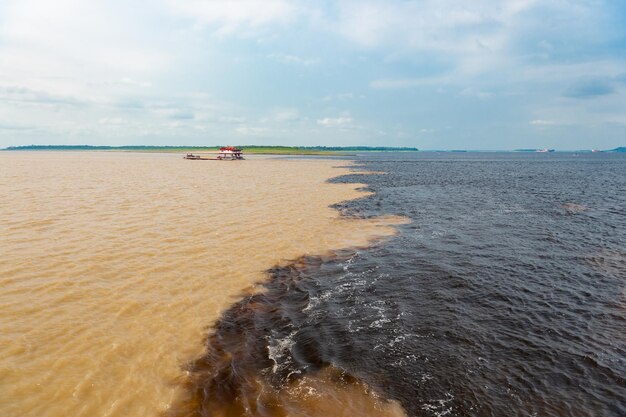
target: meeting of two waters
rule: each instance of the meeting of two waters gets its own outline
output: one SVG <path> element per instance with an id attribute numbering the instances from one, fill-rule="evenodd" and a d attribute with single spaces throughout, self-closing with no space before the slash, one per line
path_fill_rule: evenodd
<path id="1" fill-rule="evenodd" d="M 369 155 L 358 159 L 365 168 L 386 174 L 369 176 L 366 180 L 375 196 L 349 203 L 341 208 L 364 217 L 384 213 L 406 216 L 411 219 L 391 241 L 367 251 L 358 251 L 333 272 L 313 273 L 315 306 L 309 317 L 317 327 L 339 329 L 338 334 L 325 339 L 328 344 L 345 336 L 347 349 L 325 359 L 355 374 L 402 404 L 410 415 L 547 416 L 616 416 L 626 414 L 626 178 L 626 157 L 615 154 L 421 154 Z M 364 181 L 360 176 L 341 178 L 346 181 Z M 325 311 L 323 320 L 313 318 Z"/>
<path id="2" fill-rule="evenodd" d="M 84 202 L 101 224 L 81 224 L 71 242 L 81 242 L 80 233 L 98 249 L 86 253 L 104 262 L 73 263 L 74 251 L 63 247 L 64 240 L 52 237 L 55 253 L 36 252 L 38 276 L 3 256 L 2 306 L 12 306 L 14 315 L 4 317 L 0 366 L 1 407 L 10 415 L 62 415 L 63 408 L 80 416 L 86 402 L 101 415 L 121 415 L 125 409 L 170 415 L 282 415 L 541 416 L 617 416 L 626 414 L 626 157 L 616 154 L 416 153 L 375 153 L 356 156 L 357 168 L 369 175 L 338 170 L 330 184 L 320 184 L 342 160 L 320 162 L 272 160 L 242 170 L 204 165 L 178 165 L 168 171 L 172 156 L 146 156 L 114 160 L 121 172 L 140 165 L 135 177 L 118 177 L 98 202 L 116 201 L 108 214 Z M 236 201 L 249 207 L 233 220 L 225 219 L 232 234 L 216 235 L 200 218 L 217 220 L 228 203 L 205 199 L 199 190 L 171 191 L 181 181 L 191 188 L 199 175 L 214 179 L 226 168 L 234 185 L 265 177 L 276 189 L 255 186 L 245 191 L 266 190 L 257 199 Z M 42 209 L 23 205 L 24 201 L 53 203 L 58 192 L 39 201 L 36 196 L 52 183 L 42 176 L 43 187 L 24 191 L 29 199 L 8 195 L 13 203 L 2 203 L 4 250 L 26 263 L 30 258 L 29 240 L 13 227 L 23 224 L 7 214 Z M 84 171 L 82 194 L 87 200 L 108 186 L 105 156 L 89 165 L 73 162 Z M 136 196 L 120 193 L 128 181 L 151 192 L 143 202 L 151 217 L 149 230 L 141 230 Z M 237 252 L 222 269 L 201 268 L 216 262 L 206 242 Z M 275 264 L 260 288 L 241 293 L 267 261 Z M 72 342 L 86 335 L 116 372 L 89 355 L 89 343 L 79 347 Z M 126 274 L 123 267 L 138 256 L 145 263 L 148 254 L 154 265 L 144 265 L 150 272 Z M 30 226 L 74 231 L 75 225 L 49 222 Z M 61 370 L 68 387 L 45 386 L 59 381 L 46 367 Z M 237 226 L 247 215 L 253 215 L 254 235 Z M 343 215 L 344 225 L 322 210 L 325 203 Z M 197 229 L 191 241 L 170 224 Z M 259 256 L 259 262 L 239 269 L 235 260 Z M 162 240 L 167 243 L 158 254 L 144 244 Z M 372 194 L 359 196 L 352 187 L 365 183 Z M 80 372 L 92 372 L 97 382 L 81 383 Z M 180 211 L 180 201 L 192 201 L 199 207 Z M 297 193 L 291 180 L 308 175 L 312 180 L 299 183 Z M 82 208 L 61 205 L 69 218 Z M 158 382 L 156 391 L 141 384 L 142 378 Z M 76 281 L 59 276 L 70 265 Z M 122 346 L 103 349 L 97 338 Z M 86 300 L 97 300 L 111 307 L 85 305 Z M 398 233 L 394 236 L 384 227 L 394 222 Z M 120 208 L 132 213 L 119 223 Z M 263 224 L 276 211 L 280 221 Z M 165 366 L 153 366 L 161 357 L 170 362 Z M 70 309 L 91 313 L 78 318 Z M 196 342 L 207 333 L 204 349 Z M 193 273 L 181 273 L 192 261 Z M 168 174 L 155 174 L 154 163 Z M 176 252 L 177 245 L 196 249 Z M 120 233 L 136 238 L 116 240 Z M 114 388 L 125 380 L 124 392 Z M 4 170 L 3 187 L 10 181 Z M 372 243 L 374 236 L 390 236 Z M 157 354 L 140 352 L 153 347 Z"/>

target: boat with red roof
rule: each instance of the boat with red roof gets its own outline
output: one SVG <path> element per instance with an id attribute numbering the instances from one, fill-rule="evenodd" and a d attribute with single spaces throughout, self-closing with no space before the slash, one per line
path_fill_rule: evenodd
<path id="1" fill-rule="evenodd" d="M 191 153 L 188 153 L 182 158 L 190 160 L 243 160 L 244 158 L 242 153 L 242 149 L 236 147 L 230 146 L 226 146 L 224 147 L 220 147 L 218 152 L 217 157 L 213 158 Z"/>

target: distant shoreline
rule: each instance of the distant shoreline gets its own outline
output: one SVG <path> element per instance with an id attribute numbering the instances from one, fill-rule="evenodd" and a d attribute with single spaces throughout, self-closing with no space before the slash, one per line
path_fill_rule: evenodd
<path id="1" fill-rule="evenodd" d="M 294 146 L 238 145 L 248 154 L 283 155 L 325 155 L 350 156 L 357 152 L 435 152 L 458 153 L 498 152 L 513 153 L 536 153 L 539 149 L 490 150 L 455 150 L 420 149 L 412 147 L 380 147 L 358 146 L 335 147 L 319 146 Z M 0 151 L 99 151 L 153 153 L 213 153 L 219 151 L 219 146 L 141 146 L 137 145 L 119 146 L 75 145 L 26 145 L 24 146 L 11 146 L 1 149 Z M 626 153 L 626 147 L 619 147 L 611 149 L 596 151 L 589 149 L 567 150 L 556 150 L 557 153 L 564 152 L 589 153 L 593 152 L 608 153 Z"/>
<path id="2" fill-rule="evenodd" d="M 28 145 L 26 146 L 12 146 L 1 150 L 6 151 L 103 151 L 126 152 L 163 153 L 192 153 L 215 152 L 219 151 L 219 146 L 204 147 L 196 146 L 103 146 L 81 145 Z M 323 146 L 305 147 L 275 146 L 269 146 L 249 145 L 251 146 L 240 146 L 247 154 L 288 155 L 340 155 L 344 156 L 348 153 L 361 152 L 417 152 L 418 148 L 398 147 L 367 147 L 363 146 L 351 147 L 327 147 Z"/>

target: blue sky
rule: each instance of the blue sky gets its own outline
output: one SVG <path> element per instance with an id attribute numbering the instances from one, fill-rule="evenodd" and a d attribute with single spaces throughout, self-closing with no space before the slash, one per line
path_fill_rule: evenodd
<path id="1" fill-rule="evenodd" d="M 620 0 L 472 0 L 301 1 L 279 0 L 208 1 L 159 0 L 147 1 L 3 0 L 0 4 L 0 147 L 29 144 L 186 145 L 242 144 L 415 146 L 421 149 L 513 149 L 523 147 L 570 149 L 609 148 L 626 145 L 626 3 Z"/>

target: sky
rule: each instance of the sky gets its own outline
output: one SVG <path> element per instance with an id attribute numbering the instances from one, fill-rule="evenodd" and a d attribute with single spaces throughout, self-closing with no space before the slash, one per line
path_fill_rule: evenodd
<path id="1" fill-rule="evenodd" d="M 626 145 L 626 4 L 621 0 L 349 0 L 341 1 L 243 0 L 239 1 L 161 0 L 0 0 L 0 147 L 36 144 L 151 145 L 202 145 L 239 144 L 355 146 L 409 146 L 424 149 L 481 149 L 502 150 L 522 148 L 607 149 Z"/>

